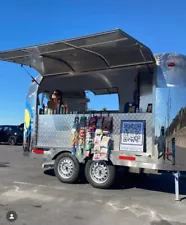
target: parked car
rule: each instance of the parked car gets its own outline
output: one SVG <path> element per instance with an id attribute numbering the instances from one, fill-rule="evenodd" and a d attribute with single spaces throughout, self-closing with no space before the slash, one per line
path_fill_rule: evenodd
<path id="1" fill-rule="evenodd" d="M 0 143 L 9 143 L 11 145 L 22 144 L 23 142 L 23 128 L 22 124 L 20 125 L 0 125 Z"/>

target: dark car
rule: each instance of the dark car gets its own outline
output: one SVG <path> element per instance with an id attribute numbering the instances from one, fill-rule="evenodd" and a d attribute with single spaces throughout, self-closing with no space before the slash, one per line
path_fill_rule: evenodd
<path id="1" fill-rule="evenodd" d="M 17 126 L 19 125 L 0 125 L 0 143 L 9 143 L 11 145 L 22 144 L 23 142 L 23 126 L 21 125 Z"/>

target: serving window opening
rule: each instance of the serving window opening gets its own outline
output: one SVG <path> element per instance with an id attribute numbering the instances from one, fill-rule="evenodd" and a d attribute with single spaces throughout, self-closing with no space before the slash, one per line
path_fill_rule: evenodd
<path id="1" fill-rule="evenodd" d="M 152 131 L 152 127 L 153 75 L 147 70 L 141 71 L 129 70 L 106 74 L 98 79 L 95 74 L 91 76 L 82 75 L 75 77 L 70 77 L 66 78 L 62 76 L 44 78 L 38 90 L 38 110 L 39 114 L 38 123 L 38 133 L 37 146 L 41 147 L 46 145 L 47 141 L 52 139 L 51 146 L 56 147 L 72 148 L 72 141 L 71 130 L 76 124 L 75 119 L 79 118 L 79 122 L 88 131 L 94 128 L 93 136 L 92 140 L 96 141 L 98 131 L 102 133 L 112 140 L 108 151 L 104 152 L 106 159 L 110 150 L 117 150 L 131 152 L 151 152 L 152 144 L 152 137 L 147 135 Z M 59 91 L 60 97 L 58 94 L 59 105 L 57 105 L 58 101 L 55 104 L 52 99 L 54 94 Z M 96 145 L 91 149 L 95 152 Z M 43 135 L 43 130 L 45 130 L 46 135 Z M 64 142 L 64 137 L 66 138 Z"/>
<path id="2" fill-rule="evenodd" d="M 38 106 L 39 114 L 77 114 L 88 113 L 92 111 L 99 112 L 103 112 L 104 111 L 116 113 L 152 113 L 153 91 L 153 75 L 146 72 L 142 72 L 130 71 L 130 73 L 126 74 L 121 73 L 109 75 L 109 86 L 98 81 L 94 78 L 90 77 L 90 82 L 86 83 L 87 77 L 84 81 L 80 75 L 79 79 L 75 78 L 70 81 L 70 79 L 58 78 L 44 78 L 44 80 L 39 88 L 38 101 Z M 57 102 L 55 99 L 55 92 L 59 92 L 57 98 Z M 86 89 L 86 86 L 91 87 Z M 75 83 L 78 86 L 74 86 Z"/>
<path id="3" fill-rule="evenodd" d="M 39 98 L 38 105 L 39 114 L 53 114 L 51 115 L 59 114 L 70 114 L 85 113 L 88 109 L 87 102 L 88 104 L 89 100 L 86 96 L 86 95 L 85 91 L 73 92 L 63 92 L 63 91 L 59 89 L 55 89 L 51 92 L 49 91 L 45 91 L 39 94 Z"/>
<path id="4" fill-rule="evenodd" d="M 102 89 L 96 90 L 86 91 L 86 94 L 89 100 L 90 100 L 88 103 L 88 111 L 106 111 L 119 112 L 119 100 L 117 88 L 113 88 L 111 89 Z"/>

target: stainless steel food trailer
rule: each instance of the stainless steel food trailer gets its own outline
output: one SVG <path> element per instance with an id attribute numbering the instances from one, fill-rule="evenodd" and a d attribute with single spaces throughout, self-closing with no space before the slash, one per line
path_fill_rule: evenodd
<path id="1" fill-rule="evenodd" d="M 172 171 L 175 176 L 176 200 L 179 199 L 179 188 L 178 183 L 179 171 L 186 171 L 186 110 L 185 105 L 186 83 L 186 56 L 174 53 L 168 53 L 154 55 L 148 47 L 119 29 L 73 39 L 35 46 L 0 52 L 0 59 L 32 67 L 40 73 L 32 82 L 28 90 L 26 99 L 25 118 L 24 151 L 44 157 L 43 168 L 54 168 L 56 175 L 61 182 L 73 183 L 78 179 L 80 172 L 80 164 L 84 164 L 86 177 L 89 183 L 98 188 L 107 188 L 111 186 L 114 180 L 116 166 L 131 168 L 150 169 L 156 171 Z M 107 94 L 117 93 L 119 98 L 119 111 L 90 111 L 87 107 L 87 101 L 86 90 L 91 91 L 96 95 Z M 68 111 L 58 113 L 51 110 L 46 112 L 41 109 L 43 102 L 39 96 L 45 97 L 57 88 L 63 93 L 63 103 L 68 106 Z M 79 141 L 82 137 L 79 133 L 81 129 L 77 119 L 84 118 L 84 142 L 80 146 Z M 91 130 L 89 123 L 92 118 Z M 76 133 L 76 142 L 71 141 L 75 138 Z M 105 120 L 105 129 L 102 128 Z M 99 121 L 99 127 L 95 127 Z"/>

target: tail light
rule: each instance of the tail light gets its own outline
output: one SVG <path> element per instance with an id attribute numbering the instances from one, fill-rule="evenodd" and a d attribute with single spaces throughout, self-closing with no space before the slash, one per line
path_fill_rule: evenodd
<path id="1" fill-rule="evenodd" d="M 33 148 L 32 153 L 37 154 L 44 154 L 44 150 L 42 149 L 34 149 Z"/>
<path id="2" fill-rule="evenodd" d="M 175 63 L 173 62 L 169 62 L 168 65 L 170 67 L 174 67 L 175 65 Z"/>

